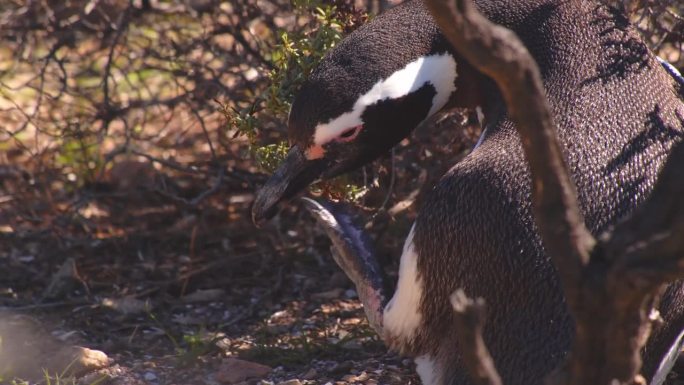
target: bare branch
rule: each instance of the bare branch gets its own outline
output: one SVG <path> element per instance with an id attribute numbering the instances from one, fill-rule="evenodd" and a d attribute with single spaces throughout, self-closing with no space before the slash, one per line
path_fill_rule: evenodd
<path id="1" fill-rule="evenodd" d="M 486 317 L 486 308 L 483 298 L 478 298 L 474 300 L 467 297 L 463 290 L 459 289 L 451 295 L 450 300 L 455 313 L 456 327 L 458 342 L 461 349 L 464 363 L 474 383 L 480 385 L 501 385 L 502 381 L 496 369 L 492 358 L 483 339 L 483 330 Z"/>
<path id="2" fill-rule="evenodd" d="M 570 303 L 576 296 L 572 294 L 576 287 L 573 283 L 579 280 L 583 266 L 589 262 L 589 253 L 595 241 L 584 225 L 577 203 L 575 188 L 571 181 L 560 150 L 555 128 L 536 63 L 522 43 L 510 30 L 493 24 L 478 12 L 469 0 L 434 0 L 427 3 L 441 28 L 452 44 L 469 62 L 496 81 L 505 99 L 511 119 L 515 122 L 521 136 L 526 157 L 529 163 L 533 181 L 533 200 L 534 212 L 547 249 L 554 259 L 555 264 L 563 273 L 564 287 Z"/>

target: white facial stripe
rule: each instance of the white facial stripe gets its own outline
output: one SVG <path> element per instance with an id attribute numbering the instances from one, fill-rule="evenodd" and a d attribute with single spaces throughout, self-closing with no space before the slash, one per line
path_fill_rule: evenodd
<path id="1" fill-rule="evenodd" d="M 421 57 L 410 63 L 387 78 L 376 83 L 367 93 L 360 96 L 355 103 L 351 111 L 343 114 L 327 123 L 320 124 L 315 128 L 314 143 L 320 145 L 327 143 L 349 128 L 363 124 L 361 116 L 366 107 L 382 100 L 399 98 L 407 95 L 421 88 L 427 83 L 431 83 L 436 90 L 428 116 L 432 115 L 444 106 L 448 101 L 451 94 L 455 91 L 456 63 L 453 57 L 447 53 Z"/>
<path id="2" fill-rule="evenodd" d="M 419 308 L 423 289 L 423 284 L 417 272 L 417 254 L 413 242 L 414 231 L 415 225 L 413 226 L 405 242 L 403 251 L 400 262 L 399 275 L 398 281 L 395 293 L 384 309 L 383 319 L 385 330 L 394 339 L 398 339 L 404 342 L 410 342 L 419 326 L 422 318 Z"/>

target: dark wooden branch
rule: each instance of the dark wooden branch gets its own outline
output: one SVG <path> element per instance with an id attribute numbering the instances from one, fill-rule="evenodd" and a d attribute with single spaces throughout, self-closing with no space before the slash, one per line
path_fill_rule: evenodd
<path id="1" fill-rule="evenodd" d="M 515 122 L 521 137 L 526 158 L 529 164 L 533 182 L 532 190 L 533 210 L 546 248 L 559 271 L 569 307 L 574 311 L 582 306 L 580 287 L 584 268 L 589 262 L 590 253 L 596 242 L 585 226 L 579 210 L 574 186 L 571 181 L 560 150 L 555 128 L 539 71 L 536 63 L 522 43 L 512 31 L 492 23 L 479 13 L 470 0 L 427 0 L 427 4 L 441 29 L 455 48 L 473 65 L 496 82 L 506 102 L 510 118 Z"/>
<path id="2" fill-rule="evenodd" d="M 470 352 L 473 354 L 463 354 L 463 361 L 474 383 L 478 385 L 502 385 L 501 379 L 496 369 L 492 358 L 483 339 L 482 332 L 486 317 L 486 309 L 484 300 L 480 298 L 473 300 L 467 297 L 465 293 L 460 289 L 452 294 L 450 300 L 455 312 L 456 327 L 458 342 L 461 349 L 465 352 Z"/>
<path id="3" fill-rule="evenodd" d="M 557 267 L 563 271 L 564 284 L 570 301 L 576 296 L 571 293 L 576 286 L 568 283 L 578 281 L 583 267 L 589 260 L 589 253 L 595 241 L 584 225 L 577 202 L 575 189 L 567 171 L 537 65 L 523 44 L 512 31 L 492 23 L 479 13 L 470 0 L 434 0 L 427 3 L 442 30 L 452 44 L 471 64 L 496 81 L 508 107 L 508 113 L 520 132 L 526 157 L 529 163 L 533 181 L 533 194 L 534 212 L 548 252 L 552 255 Z"/>
<path id="4" fill-rule="evenodd" d="M 601 384 L 637 382 L 641 362 L 639 353 L 650 332 L 649 312 L 657 302 L 662 285 L 684 275 L 684 169 L 684 144 L 680 143 L 672 153 L 651 197 L 630 219 L 618 225 L 613 232 L 603 235 L 599 243 L 587 230 L 578 207 L 575 188 L 569 176 L 561 151 L 539 71 L 534 60 L 513 32 L 490 22 L 479 13 L 470 0 L 425 0 L 439 26 L 455 48 L 473 65 L 496 82 L 507 104 L 509 116 L 516 124 L 531 171 L 533 211 L 546 249 L 559 272 L 567 302 L 576 322 L 576 337 L 572 354 L 559 373 L 549 380 L 553 384 Z M 465 360 L 481 360 L 476 346 L 464 345 Z"/>

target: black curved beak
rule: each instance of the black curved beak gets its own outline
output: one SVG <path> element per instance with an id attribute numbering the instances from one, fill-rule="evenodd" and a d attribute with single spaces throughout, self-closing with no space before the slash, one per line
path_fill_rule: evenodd
<path id="1" fill-rule="evenodd" d="M 262 225 L 265 221 L 271 218 L 277 213 L 279 204 L 289 200 L 303 190 L 320 176 L 325 169 L 325 161 L 321 159 L 313 160 L 306 159 L 304 151 L 295 145 L 289 150 L 288 154 L 283 162 L 265 184 L 257 193 L 252 209 L 252 220 L 258 226 Z"/>

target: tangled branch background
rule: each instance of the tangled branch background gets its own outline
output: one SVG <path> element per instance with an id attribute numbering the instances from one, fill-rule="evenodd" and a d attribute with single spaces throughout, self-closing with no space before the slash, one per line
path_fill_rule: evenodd
<path id="1" fill-rule="evenodd" d="M 259 166 L 272 167 L 283 147 L 264 147 L 283 141 L 284 120 L 296 87 L 330 46 L 366 19 L 365 12 L 355 10 L 351 3 L 340 0 L 316 8 L 313 2 L 291 5 L 285 1 L 234 1 L 229 3 L 210 0 L 182 1 L 10 1 L 0 13 L 3 43 L 0 65 L 0 112 L 1 180 L 20 177 L 29 186 L 11 185 L 2 205 L 24 206 L 27 189 L 34 195 L 45 189 L 70 193 L 82 188 L 95 188 L 104 182 L 121 183 L 116 164 L 122 161 L 151 162 L 155 170 L 147 170 L 160 179 L 151 186 L 161 195 L 196 204 L 206 195 L 178 191 L 176 172 L 184 172 L 198 190 L 218 191 L 228 175 L 252 181 L 259 180 Z M 615 4 L 626 9 L 656 52 L 676 66 L 684 66 L 682 51 L 684 32 L 683 6 L 664 1 L 623 1 Z M 356 4 L 369 9 L 378 4 Z M 125 167 L 129 178 L 134 171 Z"/>

